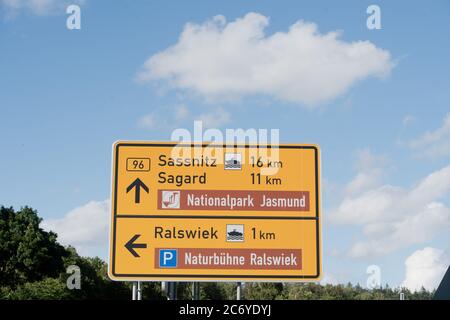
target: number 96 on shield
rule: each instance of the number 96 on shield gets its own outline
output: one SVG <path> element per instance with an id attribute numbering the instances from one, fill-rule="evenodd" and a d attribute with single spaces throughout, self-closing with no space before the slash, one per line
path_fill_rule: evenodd
<path id="1" fill-rule="evenodd" d="M 126 170 L 129 171 L 150 171 L 150 158 L 127 158 Z"/>

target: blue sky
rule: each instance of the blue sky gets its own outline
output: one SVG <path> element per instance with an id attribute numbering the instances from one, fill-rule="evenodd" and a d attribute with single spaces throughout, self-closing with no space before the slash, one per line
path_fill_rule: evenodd
<path id="1" fill-rule="evenodd" d="M 177 127 L 192 129 L 194 119 L 207 120 L 221 128 L 249 128 L 280 129 L 281 142 L 318 143 L 322 148 L 324 270 L 328 281 L 366 284 L 366 267 L 373 264 L 381 266 L 382 282 L 398 287 L 407 277 L 411 287 L 421 282 L 432 287 L 449 260 L 450 227 L 448 170 L 450 155 L 450 50 L 450 3 L 446 1 L 244 1 L 116 1 L 86 0 L 81 4 L 82 30 L 67 30 L 66 25 L 67 14 L 61 4 L 42 8 L 30 7 L 25 1 L 9 1 L 16 4 L 15 8 L 0 0 L 0 131 L 0 205 L 17 207 L 30 205 L 68 242 L 72 239 L 85 254 L 98 254 L 105 257 L 106 239 L 87 235 L 88 241 L 80 241 L 77 234 L 63 235 L 70 228 L 67 221 L 79 223 L 90 209 L 103 214 L 110 193 L 111 145 L 115 140 L 169 140 L 172 130 Z M 370 57 L 348 62 L 349 66 L 369 64 L 381 57 L 380 51 L 389 52 L 388 62 L 382 61 L 336 94 L 318 103 L 308 104 L 300 93 L 288 100 L 279 85 L 269 94 L 265 94 L 263 85 L 251 92 L 242 92 L 230 101 L 205 93 L 203 84 L 188 84 L 188 88 L 173 82 L 162 72 L 151 74 L 157 80 L 139 81 L 145 62 L 159 52 L 168 55 L 168 48 L 176 45 L 186 23 L 201 25 L 219 15 L 226 17 L 225 26 L 251 12 L 269 18 L 263 37 L 270 37 L 278 32 L 286 33 L 293 24 L 300 20 L 317 25 L 317 35 L 340 30 L 338 39 L 346 45 L 359 41 L 370 41 L 374 47 Z M 381 7 L 382 30 L 368 30 L 366 9 L 372 3 Z M 393 195 L 405 203 L 398 209 L 395 204 L 385 206 L 386 214 L 377 216 L 380 206 L 376 201 Z M 387 249 L 376 254 L 360 255 L 351 250 L 358 243 Z M 321 84 L 325 77 L 313 69 L 306 56 L 301 62 L 313 72 L 301 78 L 306 83 L 311 75 Z M 430 194 L 417 204 L 413 199 L 423 183 Z M 348 222 L 353 213 L 368 216 L 359 224 Z M 289 71 L 280 78 L 295 81 L 299 75 Z M 414 233 L 417 224 L 424 226 L 423 236 Z M 431 279 L 420 274 L 421 268 L 428 268 Z M 434 223 L 420 223 L 428 215 L 432 215 Z M 379 77 L 377 71 L 384 68 L 391 72 Z M 182 76 L 184 71 L 172 66 L 172 71 Z M 356 212 L 360 203 L 369 209 Z M 196 75 L 197 70 L 190 70 L 187 76 Z M 405 238 L 404 233 L 409 227 L 412 232 Z M 102 224 L 92 231 L 105 230 Z M 282 61 L 296 58 L 287 55 Z M 361 187 L 355 192 L 352 185 Z M 175 121 L 173 114 L 181 114 Z"/>

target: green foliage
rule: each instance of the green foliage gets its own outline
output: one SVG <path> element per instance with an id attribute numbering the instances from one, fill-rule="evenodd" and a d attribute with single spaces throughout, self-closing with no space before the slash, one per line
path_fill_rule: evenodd
<path id="1" fill-rule="evenodd" d="M 0 286 L 7 286 L 14 287 L 27 282 L 32 282 L 41 280 L 45 277 L 57 277 L 64 269 L 63 259 L 66 254 L 64 247 L 57 243 L 55 233 L 43 231 L 39 226 L 41 219 L 37 216 L 37 212 L 27 207 L 23 208 L 16 212 L 11 208 L 0 207 Z"/>
<path id="2" fill-rule="evenodd" d="M 15 212 L 12 208 L 0 207 L 0 299 L 129 299 L 131 295 L 130 284 L 111 281 L 107 275 L 107 264 L 97 257 L 89 258 L 79 256 L 73 247 L 64 248 L 57 241 L 57 235 L 52 232 L 47 232 L 40 228 L 41 218 L 38 217 L 37 212 L 27 207 Z M 69 265 L 77 265 L 81 272 L 81 289 L 67 289 L 67 279 L 72 275 L 65 272 Z"/>
<path id="3" fill-rule="evenodd" d="M 205 283 L 200 283 L 200 299 L 203 300 L 223 300 L 226 295 L 225 286 L 221 285 L 220 284 L 220 283 L 211 282 L 207 282 Z"/>
<path id="4" fill-rule="evenodd" d="M 51 278 L 47 278 L 42 280 L 34 282 L 26 283 L 19 286 L 15 290 L 11 290 L 5 294 L 2 298 L 6 299 L 17 300 L 66 300 L 72 298 L 71 293 L 66 287 L 65 283 L 64 283 L 59 279 Z"/>
<path id="5" fill-rule="evenodd" d="M 150 282 L 148 283 L 143 283 L 143 290 L 142 294 L 145 299 L 152 300 L 165 300 L 166 298 L 163 293 L 161 287 L 161 282 Z M 128 298 L 129 300 L 129 295 Z"/>
<path id="6" fill-rule="evenodd" d="M 269 300 L 282 299 L 283 285 L 282 283 L 266 283 L 260 282 L 262 283 L 249 283 L 245 285 L 244 295 L 245 299 L 252 300 Z"/>
<path id="7" fill-rule="evenodd" d="M 80 257 L 72 246 L 67 248 L 68 255 L 64 260 L 64 264 L 66 268 L 71 265 L 79 266 L 81 273 L 81 290 L 72 289 L 71 299 L 129 299 L 131 295 L 131 289 L 126 283 L 120 282 L 114 282 L 109 279 L 107 275 L 107 264 L 98 257 Z M 71 275 L 65 272 L 61 276 L 61 281 L 66 285 L 67 280 Z"/>
<path id="8" fill-rule="evenodd" d="M 220 283 L 220 286 L 224 288 L 225 294 L 224 299 L 228 300 L 232 300 L 236 299 L 236 297 L 237 283 L 231 282 L 232 283 L 228 282 L 229 283 Z"/>
<path id="9" fill-rule="evenodd" d="M 322 300 L 399 300 L 400 292 L 404 293 L 407 299 L 414 300 L 430 300 L 434 293 L 423 290 L 420 292 L 413 293 L 404 288 L 396 289 L 392 289 L 387 286 L 371 290 L 365 289 L 358 285 L 354 286 L 350 284 L 344 285 L 322 285 L 313 283 L 286 284 L 284 294 L 284 299 L 303 300 L 319 299 Z"/>

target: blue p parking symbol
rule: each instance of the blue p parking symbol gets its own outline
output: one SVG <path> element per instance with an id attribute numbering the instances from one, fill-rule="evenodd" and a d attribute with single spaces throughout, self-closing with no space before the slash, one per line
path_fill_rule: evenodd
<path id="1" fill-rule="evenodd" d="M 175 249 L 160 249 L 159 254 L 159 267 L 162 268 L 176 268 L 177 266 L 177 250 Z"/>

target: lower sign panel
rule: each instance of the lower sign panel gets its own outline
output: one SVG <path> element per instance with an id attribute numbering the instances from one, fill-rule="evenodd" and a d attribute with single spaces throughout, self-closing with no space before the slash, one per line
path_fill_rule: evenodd
<path id="1" fill-rule="evenodd" d="M 189 281 L 195 280 L 210 281 L 302 281 L 319 279 L 321 275 L 319 222 L 315 219 L 226 219 L 216 218 L 212 219 L 172 218 L 138 218 L 118 215 L 115 220 L 112 232 L 115 232 L 114 241 L 111 251 L 110 277 L 116 280 L 160 280 Z"/>

